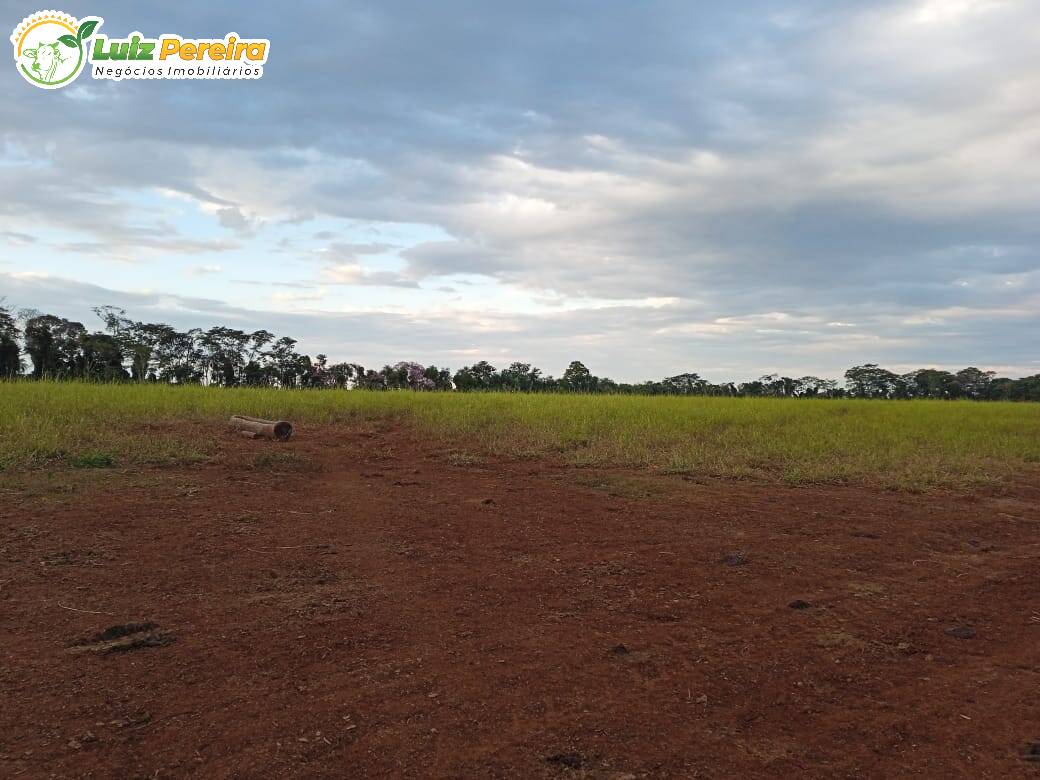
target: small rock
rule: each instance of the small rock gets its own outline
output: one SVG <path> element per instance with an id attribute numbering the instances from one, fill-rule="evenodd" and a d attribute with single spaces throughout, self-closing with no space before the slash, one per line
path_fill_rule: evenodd
<path id="1" fill-rule="evenodd" d="M 708 701 L 708 698 L 706 694 L 702 694 L 696 698 L 696 702 L 703 705 L 707 705 Z"/>
<path id="2" fill-rule="evenodd" d="M 77 750 L 81 749 L 82 745 L 77 739 L 73 738 L 68 741 L 67 745 L 70 749 Z"/>
<path id="3" fill-rule="evenodd" d="M 1027 745 L 1023 755 L 1024 760 L 1040 764 L 1040 741 L 1034 742 Z"/>
<path id="4" fill-rule="evenodd" d="M 611 653 L 616 656 L 621 656 L 628 655 L 630 651 L 624 644 L 618 644 L 611 649 Z"/>
<path id="5" fill-rule="evenodd" d="M 976 635 L 975 629 L 969 626 L 956 626 L 948 629 L 944 632 L 949 636 L 960 639 L 973 639 Z"/>
<path id="6" fill-rule="evenodd" d="M 788 604 L 789 608 L 797 610 L 803 610 L 811 608 L 813 605 L 809 601 L 798 599 L 793 601 Z"/>

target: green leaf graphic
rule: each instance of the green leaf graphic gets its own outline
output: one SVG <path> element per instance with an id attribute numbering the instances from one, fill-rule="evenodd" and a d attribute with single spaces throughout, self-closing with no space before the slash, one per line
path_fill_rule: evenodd
<path id="1" fill-rule="evenodd" d="M 77 33 L 78 40 L 82 41 L 89 37 L 98 25 L 98 20 L 88 20 L 79 26 Z"/>
<path id="2" fill-rule="evenodd" d="M 77 48 L 79 44 L 76 38 L 69 34 L 61 35 L 58 40 L 62 43 L 71 48 Z"/>

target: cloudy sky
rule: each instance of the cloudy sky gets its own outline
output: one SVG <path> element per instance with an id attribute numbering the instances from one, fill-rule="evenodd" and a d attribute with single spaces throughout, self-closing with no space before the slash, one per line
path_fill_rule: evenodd
<path id="1" fill-rule="evenodd" d="M 136 318 L 192 326 L 263 327 L 299 338 L 302 350 L 374 365 L 404 359 L 455 367 L 484 358 L 499 366 L 525 359 L 558 376 L 571 359 L 582 359 L 594 373 L 631 381 L 691 370 L 715 380 L 752 378 L 766 372 L 839 376 L 851 364 L 875 361 L 896 369 L 977 365 L 1015 376 L 1040 372 L 1040 4 L 1035 0 L 832 0 L 717 2 L 605 0 L 383 0 L 258 4 L 65 2 L 61 11 L 105 17 L 100 33 L 221 37 L 229 31 L 272 40 L 263 79 L 242 82 L 96 81 L 85 72 L 71 87 L 51 92 L 30 87 L 9 64 L 0 70 L 0 299 L 97 324 L 89 307 L 116 303 Z M 11 29 L 38 6 L 4 0 L 0 19 Z"/>

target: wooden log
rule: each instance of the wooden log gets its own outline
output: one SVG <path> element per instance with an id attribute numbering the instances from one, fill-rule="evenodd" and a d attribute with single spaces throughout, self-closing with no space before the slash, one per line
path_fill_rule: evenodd
<path id="1" fill-rule="evenodd" d="M 286 421 L 272 421 L 239 415 L 235 415 L 230 418 L 230 424 L 233 429 L 251 438 L 261 437 L 279 440 L 288 440 L 293 432 L 293 425 Z"/>

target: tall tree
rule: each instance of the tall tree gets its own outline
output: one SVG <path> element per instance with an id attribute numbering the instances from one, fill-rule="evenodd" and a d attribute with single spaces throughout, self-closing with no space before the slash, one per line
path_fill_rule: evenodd
<path id="1" fill-rule="evenodd" d="M 14 317 L 8 309 L 0 306 L 0 379 L 13 377 L 21 372 L 21 359 L 18 341 L 20 331 Z"/>
<path id="2" fill-rule="evenodd" d="M 837 383 L 833 380 L 827 380 L 812 376 L 805 376 L 796 380 L 795 385 L 795 395 L 801 397 L 829 397 L 833 395 L 837 387 Z"/>
<path id="3" fill-rule="evenodd" d="M 427 380 L 433 384 L 431 389 L 438 390 L 452 390 L 452 376 L 449 368 L 439 368 L 434 365 L 430 365 L 423 370 L 423 374 Z"/>
<path id="4" fill-rule="evenodd" d="M 305 378 L 310 374 L 312 366 L 310 358 L 297 352 L 295 348 L 298 341 L 289 337 L 282 337 L 275 340 L 271 345 L 267 353 L 271 370 L 277 386 L 285 388 L 301 387 L 305 382 Z"/>
<path id="5" fill-rule="evenodd" d="M 81 341 L 82 359 L 82 375 L 87 378 L 106 380 L 128 379 L 129 375 L 123 366 L 124 358 L 121 346 L 116 338 L 110 334 L 98 333 L 93 333 L 84 336 Z"/>
<path id="6" fill-rule="evenodd" d="M 365 370 L 363 366 L 355 363 L 339 363 L 327 367 L 333 378 L 334 386 L 342 388 L 358 387 L 365 377 Z"/>
<path id="7" fill-rule="evenodd" d="M 486 361 L 482 360 L 472 366 L 462 368 L 457 371 L 454 377 L 455 388 L 463 391 L 476 390 L 489 390 L 497 388 L 501 383 L 501 378 L 495 367 Z"/>
<path id="8" fill-rule="evenodd" d="M 579 361 L 572 361 L 564 373 L 561 379 L 561 383 L 565 388 L 574 392 L 594 392 L 598 382 L 597 378 L 593 376 L 587 367 Z"/>
<path id="9" fill-rule="evenodd" d="M 771 374 L 760 377 L 759 381 L 761 384 L 761 394 L 776 397 L 790 397 L 795 395 L 798 387 L 798 380 L 788 377 L 775 374 Z"/>
<path id="10" fill-rule="evenodd" d="M 964 397 L 977 400 L 981 400 L 988 397 L 990 386 L 995 376 L 995 372 L 981 370 L 975 367 L 968 367 L 956 372 L 954 380 L 960 392 Z"/>
<path id="11" fill-rule="evenodd" d="M 500 386 L 505 389 L 521 392 L 529 392 L 539 389 L 542 382 L 540 369 L 528 363 L 514 362 L 507 368 L 502 370 L 500 374 Z"/>
<path id="12" fill-rule="evenodd" d="M 892 398 L 900 386 L 899 377 L 895 374 L 874 364 L 865 364 L 851 368 L 845 372 L 846 385 L 851 396 L 862 398 Z"/>
<path id="13" fill-rule="evenodd" d="M 947 371 L 929 368 L 912 371 L 900 377 L 900 382 L 896 387 L 904 391 L 898 395 L 909 398 L 921 398 L 946 399 L 955 398 L 960 394 L 960 390 L 956 383 L 954 375 Z"/>
<path id="14" fill-rule="evenodd" d="M 700 394 L 708 383 L 696 373 L 688 372 L 665 378 L 661 383 L 665 392 L 670 394 L 689 395 Z"/>
<path id="15" fill-rule="evenodd" d="M 81 340 L 86 334 L 86 329 L 82 324 L 51 315 L 32 316 L 25 324 L 24 329 L 25 349 L 33 363 L 33 370 L 32 374 L 34 378 L 66 378 L 82 375 L 82 363 Z"/>
<path id="16" fill-rule="evenodd" d="M 275 338 L 274 334 L 265 330 L 257 330 L 247 336 L 244 342 L 243 351 L 245 364 L 242 369 L 241 382 L 246 385 L 256 386 L 270 384 L 274 378 L 265 349 Z"/>
<path id="17" fill-rule="evenodd" d="M 201 334 L 200 341 L 207 378 L 210 383 L 231 387 L 238 385 L 242 378 L 242 369 L 245 363 L 245 349 L 250 339 L 249 335 L 240 330 L 218 326 L 210 329 Z M 296 341 L 287 339 L 294 346 Z"/>

